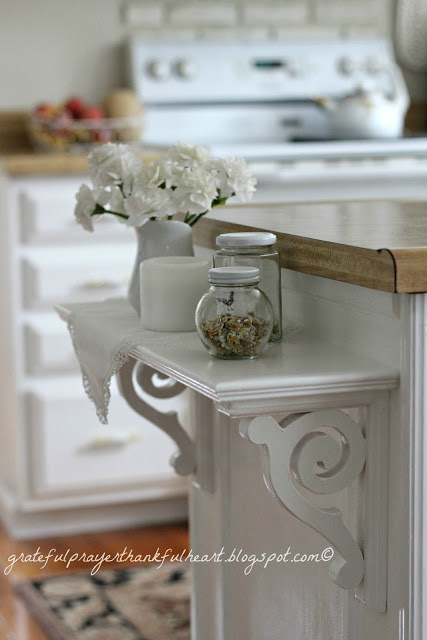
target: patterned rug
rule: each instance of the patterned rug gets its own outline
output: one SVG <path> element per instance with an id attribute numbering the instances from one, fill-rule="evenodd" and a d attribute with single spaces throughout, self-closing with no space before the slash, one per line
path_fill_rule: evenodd
<path id="1" fill-rule="evenodd" d="M 190 572 L 188 567 L 179 566 L 175 563 L 161 568 L 147 567 L 103 570 L 92 576 L 86 572 L 32 580 L 16 585 L 16 589 L 51 640 L 190 640 Z"/>

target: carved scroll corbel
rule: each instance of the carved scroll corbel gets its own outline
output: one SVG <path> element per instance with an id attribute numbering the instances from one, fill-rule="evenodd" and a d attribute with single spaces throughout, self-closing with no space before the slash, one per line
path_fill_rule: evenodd
<path id="1" fill-rule="evenodd" d="M 342 521 L 342 513 L 336 508 L 320 508 L 312 504 L 298 489 L 298 485 L 316 494 L 332 494 L 347 487 L 360 475 L 365 463 L 365 440 L 361 428 L 346 414 L 338 410 L 327 410 L 289 416 L 279 424 L 271 415 L 241 420 L 240 433 L 253 443 L 262 446 L 264 478 L 270 491 L 289 511 L 324 537 L 337 551 L 330 567 L 330 574 L 333 581 L 347 591 L 359 585 L 364 575 L 364 560 L 361 550 Z M 318 430 L 326 427 L 332 428 L 337 438 Z"/>
<path id="2" fill-rule="evenodd" d="M 178 447 L 178 451 L 172 456 L 170 463 L 178 475 L 187 476 L 195 471 L 196 463 L 195 445 L 179 421 L 176 412 L 162 412 L 153 407 L 142 399 L 135 389 L 135 382 L 143 391 L 156 398 L 169 398 L 177 396 L 185 390 L 185 386 L 156 371 L 147 365 L 139 362 L 133 358 L 129 358 L 117 374 L 117 379 L 120 392 L 130 406 L 139 414 L 158 427 L 174 440 Z M 170 380 L 170 384 L 156 386 L 153 382 L 154 375 L 164 380 Z"/>

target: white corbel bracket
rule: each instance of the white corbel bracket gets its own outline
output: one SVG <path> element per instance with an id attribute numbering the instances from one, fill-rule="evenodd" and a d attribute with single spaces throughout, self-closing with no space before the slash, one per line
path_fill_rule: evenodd
<path id="1" fill-rule="evenodd" d="M 196 467 L 196 454 L 195 445 L 179 421 L 178 417 L 176 412 L 162 412 L 156 409 L 142 399 L 135 389 L 135 382 L 144 391 L 155 398 L 170 398 L 178 395 L 186 389 L 182 384 L 170 379 L 171 384 L 160 387 L 153 385 L 153 376 L 158 376 L 165 379 L 169 377 L 132 358 L 128 359 L 117 374 L 117 380 L 120 392 L 130 406 L 139 414 L 162 430 L 175 441 L 179 450 L 172 456 L 170 463 L 178 475 L 185 476 L 192 474 Z"/>
<path id="2" fill-rule="evenodd" d="M 360 548 L 343 523 L 341 512 L 336 508 L 322 509 L 312 504 L 298 489 L 298 484 L 315 494 L 331 494 L 348 487 L 359 475 L 364 467 L 366 454 L 365 439 L 360 426 L 341 410 L 326 410 L 290 415 L 279 424 L 272 416 L 241 419 L 240 433 L 252 443 L 262 446 L 264 479 L 270 491 L 286 509 L 323 536 L 337 551 L 330 567 L 330 576 L 335 583 L 347 591 L 360 585 L 364 575 L 364 559 Z M 333 437 L 320 429 L 331 428 L 338 437 Z"/>

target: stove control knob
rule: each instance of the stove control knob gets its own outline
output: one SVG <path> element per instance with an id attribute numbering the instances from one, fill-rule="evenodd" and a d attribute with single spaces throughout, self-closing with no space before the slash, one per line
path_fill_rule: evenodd
<path id="1" fill-rule="evenodd" d="M 146 70 L 149 76 L 157 80 L 164 80 L 169 76 L 170 72 L 170 66 L 168 62 L 164 60 L 158 59 L 150 61 L 147 65 Z"/>
<path id="2" fill-rule="evenodd" d="M 352 75 L 355 70 L 355 65 L 353 60 L 349 57 L 345 56 L 345 57 L 340 58 L 338 62 L 338 68 L 339 72 L 343 75 Z"/>
<path id="3" fill-rule="evenodd" d="M 177 74 L 182 78 L 189 79 L 195 75 L 196 71 L 196 67 L 195 63 L 188 59 L 183 59 L 177 61 L 175 65 L 175 70 Z"/>

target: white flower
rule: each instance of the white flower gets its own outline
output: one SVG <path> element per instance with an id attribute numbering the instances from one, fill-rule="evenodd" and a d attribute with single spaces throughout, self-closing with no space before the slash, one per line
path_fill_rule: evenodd
<path id="1" fill-rule="evenodd" d="M 125 196 L 130 195 L 133 185 L 141 170 L 143 165 L 141 160 L 134 151 L 124 144 L 118 144 L 108 143 L 92 151 L 88 158 L 89 164 L 89 174 L 95 187 L 107 187 L 122 184 Z"/>
<path id="2" fill-rule="evenodd" d="M 78 223 L 82 225 L 85 230 L 93 232 L 94 231 L 92 214 L 95 212 L 97 203 L 95 199 L 93 191 L 85 184 L 82 184 L 76 196 L 77 203 L 74 212 Z"/>
<path id="3" fill-rule="evenodd" d="M 94 198 L 97 203 L 103 207 L 107 207 L 111 199 L 111 188 L 100 187 L 102 188 L 94 188 L 92 191 Z"/>
<path id="4" fill-rule="evenodd" d="M 195 214 L 205 213 L 211 209 L 213 200 L 217 197 L 217 189 L 212 171 L 202 167 L 187 168 L 183 171 L 174 195 L 178 204 L 178 210 L 184 213 Z"/>
<path id="5" fill-rule="evenodd" d="M 142 226 L 151 216 L 161 217 L 172 216 L 179 211 L 193 217 L 185 219 L 190 221 L 211 209 L 213 205 L 226 200 L 234 194 L 242 202 L 247 202 L 255 190 L 256 181 L 244 160 L 231 158 L 219 159 L 212 158 L 208 150 L 200 146 L 178 143 L 157 160 L 144 165 L 139 157 L 128 145 L 108 143 L 99 147 L 89 155 L 89 172 L 94 188 L 83 185 L 78 193 L 75 211 L 77 220 L 85 229 L 93 231 L 93 222 L 103 213 L 115 214 L 118 220 L 132 226 Z"/>
<path id="6" fill-rule="evenodd" d="M 94 149 L 89 155 L 88 158 L 89 168 L 95 168 L 110 161 L 120 159 L 124 159 L 132 163 L 137 162 L 140 168 L 142 166 L 142 162 L 136 152 L 126 144 L 108 143 Z"/>
<path id="7" fill-rule="evenodd" d="M 164 217 L 176 214 L 177 210 L 173 192 L 167 189 L 162 189 L 155 187 L 147 187 L 144 189 L 136 192 L 124 200 L 124 204 L 126 212 L 129 216 L 127 224 L 131 226 L 142 226 L 151 216 Z"/>
<path id="8" fill-rule="evenodd" d="M 149 186 L 152 187 L 160 187 L 165 181 L 165 177 L 163 169 L 163 164 L 161 160 L 157 160 L 143 165 L 134 183 L 134 190 L 139 191 Z"/>
<path id="9" fill-rule="evenodd" d="M 93 197 L 96 203 L 103 207 L 106 213 L 110 212 L 117 213 L 126 214 L 124 203 L 124 197 L 121 188 L 117 185 L 112 187 L 107 187 L 97 188 L 92 190 Z M 118 216 L 118 220 L 122 222 L 126 221 Z M 98 220 L 100 214 L 94 217 Z"/>
<path id="10" fill-rule="evenodd" d="M 164 181 L 167 188 L 176 187 L 178 186 L 182 178 L 182 175 L 185 170 L 185 166 L 178 163 L 166 157 L 162 160 L 161 165 L 161 170 L 164 177 Z"/>
<path id="11" fill-rule="evenodd" d="M 208 150 L 198 145 L 192 145 L 179 142 L 177 144 L 169 148 L 167 155 L 168 160 L 182 167 L 187 167 L 196 166 L 201 167 L 209 165 L 211 158 L 211 156 Z"/>
<path id="12" fill-rule="evenodd" d="M 250 169 L 243 158 L 225 158 L 214 161 L 214 166 L 216 173 L 215 179 L 218 190 L 219 189 L 221 198 L 227 198 L 234 194 L 240 202 L 244 203 L 249 201 L 256 189 L 256 179 L 252 174 Z"/>
<path id="13" fill-rule="evenodd" d="M 117 186 L 114 186 L 111 191 L 111 197 L 109 203 L 109 209 L 113 212 L 124 214 L 126 214 L 125 203 L 125 199 L 123 196 L 121 189 Z M 123 218 L 117 217 L 118 220 L 122 222 L 127 222 Z"/>
<path id="14" fill-rule="evenodd" d="M 98 147 L 91 152 L 88 156 L 88 162 L 90 167 L 95 167 L 101 164 L 105 161 L 111 159 L 120 149 L 123 145 L 117 145 L 112 143 L 108 143 Z"/>

